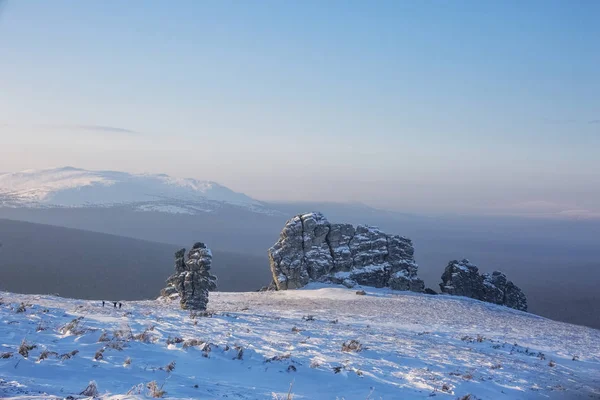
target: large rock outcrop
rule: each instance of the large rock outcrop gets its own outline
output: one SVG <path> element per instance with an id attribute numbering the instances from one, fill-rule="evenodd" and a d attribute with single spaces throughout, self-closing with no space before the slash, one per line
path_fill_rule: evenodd
<path id="1" fill-rule="evenodd" d="M 508 281 L 505 274 L 499 271 L 495 271 L 491 274 L 487 273 L 483 274 L 479 274 L 478 267 L 466 259 L 460 261 L 454 260 L 447 265 L 442 276 L 441 291 L 448 294 L 468 297 L 497 304 L 503 305 L 523 311 L 527 311 L 527 303 L 526 298 L 522 291 L 510 281 Z"/>
<path id="2" fill-rule="evenodd" d="M 395 235 L 389 235 L 374 227 L 360 225 L 355 228 L 349 224 L 332 224 L 320 213 L 315 212 L 295 216 L 286 223 L 277 242 L 268 251 L 271 269 L 276 287 L 280 290 L 299 288 L 312 281 L 328 281 L 342 284 L 351 287 L 357 284 L 378 287 L 390 287 L 397 290 L 423 291 L 424 287 L 423 281 L 417 278 L 417 265 L 414 258 L 414 249 L 410 239 Z"/>
<path id="3" fill-rule="evenodd" d="M 212 253 L 204 243 L 199 242 L 193 245 L 188 254 L 187 261 L 185 259 L 185 249 L 181 249 L 175 253 L 175 273 L 167 279 L 167 287 L 161 291 L 161 297 L 174 300 L 178 299 L 183 309 L 198 310 L 205 310 L 208 302 L 208 292 L 216 289 L 216 280 L 218 279 L 209 272 L 211 267 L 212 259 Z"/>

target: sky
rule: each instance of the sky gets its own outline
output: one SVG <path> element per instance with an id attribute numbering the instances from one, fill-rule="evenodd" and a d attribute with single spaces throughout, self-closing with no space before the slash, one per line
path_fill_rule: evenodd
<path id="1" fill-rule="evenodd" d="M 0 173 L 61 166 L 157 173 L 215 181 L 260 200 L 361 202 L 376 207 L 407 212 L 532 215 L 542 214 L 583 218 L 600 216 L 600 2 L 594 1 L 333 1 L 120 1 L 6 0 L 0 8 Z"/>

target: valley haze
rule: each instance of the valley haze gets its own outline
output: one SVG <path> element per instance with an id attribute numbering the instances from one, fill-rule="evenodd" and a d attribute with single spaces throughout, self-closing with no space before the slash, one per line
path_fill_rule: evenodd
<path id="1" fill-rule="evenodd" d="M 593 221 L 505 217 L 427 216 L 385 211 L 358 204 L 314 203 L 272 203 L 259 201 L 215 183 L 188 179 L 172 178 L 166 175 L 132 174 L 115 171 L 89 171 L 72 167 L 26 171 L 0 175 L 0 242 L 0 265 L 9 277 L 2 282 L 2 289 L 40 293 L 58 293 L 74 297 L 97 298 L 147 299 L 155 295 L 168 275 L 174 250 L 200 239 L 215 250 L 215 264 L 221 290 L 245 291 L 256 290 L 271 282 L 266 251 L 276 241 L 285 221 L 300 212 L 318 210 L 335 222 L 375 225 L 386 231 L 413 239 L 420 276 L 428 287 L 439 290 L 440 276 L 449 260 L 467 258 L 479 266 L 482 272 L 503 271 L 527 294 L 531 312 L 568 322 L 600 327 L 600 298 L 597 291 L 600 274 L 597 240 L 600 234 L 600 223 Z M 76 271 L 84 277 L 87 269 L 95 272 L 96 276 L 81 287 L 71 286 L 66 278 Z M 45 271 L 32 277 L 25 273 L 28 269 Z M 56 227 L 73 228 L 90 232 L 63 231 Z M 93 232 L 120 236 L 94 236 Z M 45 226 L 21 223 L 17 221 L 49 225 Z M 140 259 L 139 254 L 144 254 L 148 261 Z M 65 260 L 64 254 L 74 254 Z"/>

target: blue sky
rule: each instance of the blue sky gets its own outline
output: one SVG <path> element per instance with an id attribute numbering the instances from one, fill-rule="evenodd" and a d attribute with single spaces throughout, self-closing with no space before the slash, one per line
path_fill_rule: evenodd
<path id="1" fill-rule="evenodd" d="M 415 212 L 600 214 L 600 23 L 600 1 L 261 1 L 8 1 L 0 13 L 0 137 L 3 144 L 0 172 L 74 164 L 82 168 L 153 172 L 214 180 L 259 199 L 357 201 L 385 208 Z"/>

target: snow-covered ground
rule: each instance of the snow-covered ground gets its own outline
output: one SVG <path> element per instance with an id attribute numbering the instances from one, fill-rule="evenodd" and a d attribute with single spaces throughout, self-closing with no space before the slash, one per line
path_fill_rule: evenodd
<path id="1" fill-rule="evenodd" d="M 211 212 L 224 204 L 249 209 L 254 212 L 273 213 L 261 203 L 242 193 L 235 192 L 226 187 L 214 182 L 175 178 L 162 174 L 132 174 L 115 171 L 91 171 L 70 167 L 52 169 L 28 170 L 16 173 L 8 173 L 0 174 L 0 205 L 12 207 L 106 207 L 118 205 L 131 205 L 140 211 L 152 211 L 193 214 L 199 212 Z"/>
<path id="2" fill-rule="evenodd" d="M 0 294 L 0 398 L 62 398 L 79 395 L 93 379 L 103 398 L 141 398 L 149 395 L 148 383 L 155 382 L 170 398 L 231 399 L 259 399 L 286 398 L 290 386 L 295 399 L 418 399 L 432 396 L 445 399 L 467 398 L 474 399 L 600 399 L 600 331 L 553 321 L 530 314 L 465 298 L 425 295 L 366 288 L 366 295 L 359 295 L 353 290 L 331 286 L 312 286 L 304 290 L 252 293 L 211 293 L 209 307 L 213 315 L 192 317 L 176 305 L 157 301 L 126 302 L 121 310 L 95 301 L 74 300 L 45 295 Z M 361 352 L 342 351 L 343 344 L 356 339 L 362 346 Z M 17 352 L 22 342 L 35 346 L 25 358 Z M 74 327 L 65 327 L 79 317 Z M 47 358 L 39 360 L 47 349 Z"/>

